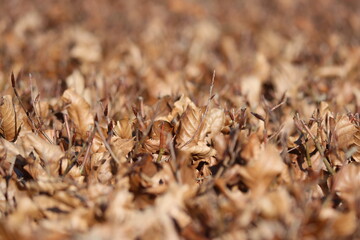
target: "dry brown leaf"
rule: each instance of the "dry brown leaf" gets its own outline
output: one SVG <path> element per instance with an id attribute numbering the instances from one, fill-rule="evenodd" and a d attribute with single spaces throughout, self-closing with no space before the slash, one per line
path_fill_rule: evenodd
<path id="1" fill-rule="evenodd" d="M 337 117 L 336 122 L 336 124 L 334 130 L 334 134 L 335 142 L 340 149 L 343 150 L 347 150 L 350 146 L 354 144 L 354 136 L 358 130 L 353 123 L 351 123 L 348 116 L 344 115 Z"/>
<path id="2" fill-rule="evenodd" d="M 355 207 L 356 201 L 360 201 L 360 165 L 357 163 L 351 163 L 347 165 L 346 165 L 340 169 L 340 171 L 336 174 L 334 179 L 332 188 L 335 193 L 336 193 L 345 201 L 352 207 Z"/>
<path id="3" fill-rule="evenodd" d="M 113 167 L 112 166 L 111 161 L 114 161 L 110 159 L 104 159 L 104 163 L 103 161 L 99 166 L 97 170 L 97 177 L 100 183 L 104 184 L 108 184 L 113 177 L 112 170 Z"/>
<path id="4" fill-rule="evenodd" d="M 326 231 L 330 230 L 329 235 L 329 236 L 333 236 L 344 237 L 351 235 L 355 231 L 357 226 L 357 222 L 356 213 L 353 211 L 349 211 L 345 213 L 337 211 L 337 210 L 327 207 L 322 209 L 319 215 L 320 215 L 320 219 L 327 222 L 328 227 Z"/>
<path id="5" fill-rule="evenodd" d="M 202 130 L 204 130 L 204 125 L 202 121 L 203 113 L 204 113 L 204 109 L 202 109 L 189 105 L 186 110 L 182 116 L 180 124 L 178 133 L 176 139 L 177 145 L 180 146 L 191 143 L 195 144 L 199 141 L 202 141 L 205 137 L 206 132 Z"/>
<path id="6" fill-rule="evenodd" d="M 305 0 L 299 1 L 279 0 L 264 4 L 266 0 L 242 1 L 192 0 L 144 1 L 65 1 L 0 1 L 0 97 L 16 96 L 5 115 L 0 116 L 0 128 L 4 117 L 17 120 L 19 126 L 8 125 L 16 131 L 21 127 L 18 136 L 2 134 L 0 144 L 0 239 L 192 239 L 358 239 L 360 231 L 358 165 L 353 163 L 360 160 L 360 72 L 358 67 L 360 56 L 360 29 L 359 0 Z M 99 129 L 93 129 L 96 112 Z M 9 81 L 8 74 L 22 71 Z M 324 165 L 325 156 L 334 171 Z M 62 173 L 60 178 L 50 171 Z M 251 111 L 259 117 L 251 117 Z"/>
<path id="7" fill-rule="evenodd" d="M 149 138 L 146 139 L 143 145 L 144 149 L 148 152 L 151 153 L 155 153 L 161 150 L 162 151 L 167 151 L 168 147 L 168 143 L 171 141 L 172 135 L 172 127 L 169 122 L 160 120 L 156 120 L 153 124 L 150 131 Z"/>
<path id="8" fill-rule="evenodd" d="M 16 144 L 12 142 L 10 142 L 4 139 L 1 139 L 1 144 L 4 149 L 6 149 L 7 160 L 11 160 L 15 158 L 18 155 L 25 156 L 25 153 L 23 148 L 20 144 Z M 19 143 L 21 143 L 21 141 L 16 142 Z"/>
<path id="9" fill-rule="evenodd" d="M 121 138 L 124 139 L 128 139 L 132 138 L 132 126 L 133 120 L 132 120 L 125 118 L 126 119 L 122 119 L 116 122 L 116 124 L 113 130 L 115 134 L 116 135 Z"/>
<path id="10" fill-rule="evenodd" d="M 177 176 L 179 180 L 182 184 L 186 184 L 190 186 L 194 186 L 196 183 L 196 178 L 194 170 L 192 166 L 191 165 L 191 157 L 189 153 L 184 151 L 178 151 L 176 157 L 177 155 L 177 160 L 179 165 L 178 168 L 179 168 L 179 172 L 177 175 Z"/>
<path id="11" fill-rule="evenodd" d="M 91 131 L 94 125 L 94 118 L 92 112 L 91 114 L 90 106 L 81 96 L 77 94 L 74 90 L 68 89 L 63 93 L 62 100 L 70 105 L 67 109 L 70 119 L 73 121 L 77 128 L 83 140 L 87 139 L 88 135 L 88 132 Z"/>
<path id="12" fill-rule="evenodd" d="M 357 130 L 355 134 L 354 135 L 354 146 L 356 147 L 356 151 L 352 156 L 355 160 L 356 162 L 360 162 L 360 128 L 358 127 L 357 126 Z"/>
<path id="13" fill-rule="evenodd" d="M 66 79 L 66 83 L 68 88 L 70 89 L 74 89 L 76 93 L 80 95 L 84 92 L 85 88 L 85 81 L 84 77 L 79 70 L 74 70 Z"/>
<path id="14" fill-rule="evenodd" d="M 189 106 L 194 109 L 196 108 L 195 104 L 187 97 L 185 95 L 181 95 L 180 99 L 178 100 L 174 103 L 174 107 L 171 112 L 167 117 L 166 119 L 156 119 L 159 120 L 166 120 L 169 122 L 170 122 L 175 118 L 178 116 L 180 116 L 187 110 L 188 106 Z"/>
<path id="15" fill-rule="evenodd" d="M 291 199 L 288 193 L 284 188 L 280 188 L 275 191 L 270 192 L 260 199 L 261 200 L 257 203 L 262 215 L 266 218 L 271 219 L 272 217 L 272 219 L 280 217 L 280 218 L 284 218 L 288 217 L 288 214 L 291 210 Z"/>
<path id="16" fill-rule="evenodd" d="M 218 108 L 212 108 L 208 113 L 206 116 L 205 122 L 207 130 L 206 129 L 206 133 L 209 135 L 207 136 L 210 140 L 211 139 L 218 134 L 219 134 L 224 126 L 225 122 L 225 114 L 223 110 Z"/>
<path id="17" fill-rule="evenodd" d="M 151 139 L 149 138 L 144 141 L 143 147 L 145 152 L 150 153 L 155 153 L 159 151 L 160 147 L 160 141 L 159 139 L 155 140 L 157 139 Z"/>
<path id="18" fill-rule="evenodd" d="M 195 144 L 189 144 L 182 148 L 183 151 L 190 153 L 193 159 L 195 160 L 199 160 L 215 156 L 216 154 L 216 150 L 211 147 L 207 146 L 207 145 L 203 140 L 202 142 L 198 142 L 195 146 Z"/>
<path id="19" fill-rule="evenodd" d="M 129 152 L 133 149 L 135 143 L 133 138 L 128 139 L 124 139 L 116 137 L 112 137 L 110 143 L 110 145 L 114 153 L 121 163 L 125 163 L 127 161 L 126 157 Z"/>
<path id="20" fill-rule="evenodd" d="M 85 62 L 96 62 L 102 59 L 102 49 L 98 38 L 90 32 L 84 29 L 80 28 L 74 28 L 69 32 L 72 36 L 74 40 L 75 44 L 75 46 L 71 49 L 70 54 L 73 57 Z"/>
<path id="21" fill-rule="evenodd" d="M 0 133 L 5 139 L 10 141 L 14 141 L 18 133 L 18 130 L 21 125 L 21 123 L 16 115 L 16 114 L 11 95 L 7 95 L 0 98 L 0 114 L 1 118 L 0 127 Z"/>
<path id="22" fill-rule="evenodd" d="M 246 147 L 248 153 L 244 155 L 245 159 L 247 162 L 246 166 L 240 168 L 239 171 L 244 180 L 244 182 L 253 192 L 253 196 L 258 196 L 265 192 L 267 188 L 275 178 L 276 176 L 280 175 L 286 166 L 283 162 L 280 156 L 279 152 L 274 145 L 269 144 L 265 145 L 259 145 L 257 141 L 253 140 L 248 143 Z M 258 138 L 254 133 L 249 139 Z"/>
<path id="23" fill-rule="evenodd" d="M 351 235 L 356 229 L 358 225 L 358 220 L 355 211 L 350 211 L 346 213 L 341 213 L 337 216 L 333 226 L 334 231 L 337 236 L 341 236 L 343 237 Z"/>
<path id="24" fill-rule="evenodd" d="M 106 151 L 106 148 L 103 141 L 98 133 L 96 133 L 93 139 L 92 145 L 91 147 L 91 151 L 94 153 L 102 153 Z"/>
<path id="25" fill-rule="evenodd" d="M 60 163 L 60 159 L 64 156 L 64 153 L 58 145 L 55 145 L 48 142 L 42 138 L 38 136 L 33 133 L 28 133 L 22 137 L 22 143 L 26 153 L 30 154 L 31 151 L 35 151 L 35 153 L 39 155 L 40 159 L 44 161 L 45 165 L 45 169 L 47 169 L 48 173 L 52 175 L 53 176 L 58 176 L 59 172 Z"/>

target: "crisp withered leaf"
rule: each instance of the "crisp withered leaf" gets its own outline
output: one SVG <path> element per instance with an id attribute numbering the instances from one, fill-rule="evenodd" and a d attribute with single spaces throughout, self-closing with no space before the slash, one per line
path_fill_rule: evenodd
<path id="1" fill-rule="evenodd" d="M 122 119 L 118 121 L 117 120 L 116 124 L 113 129 L 114 133 L 119 137 L 125 139 L 130 139 L 132 136 L 132 123 L 133 121 L 129 119 Z"/>
<path id="2" fill-rule="evenodd" d="M 203 140 L 205 136 L 206 132 L 202 130 L 204 130 L 204 124 L 203 117 L 204 109 L 203 109 L 189 105 L 186 110 L 182 116 L 180 124 L 179 131 L 176 138 L 176 141 L 179 146 L 182 146 L 191 142 L 196 144 L 199 141 Z"/>
<path id="3" fill-rule="evenodd" d="M 64 102 L 69 104 L 68 108 L 67 109 L 70 119 L 73 121 L 77 128 L 82 138 L 85 140 L 87 137 L 88 132 L 91 131 L 94 125 L 93 119 L 94 119 L 93 115 L 90 109 L 90 105 L 79 95 L 73 90 L 72 89 L 68 89 L 63 93 L 62 98 Z"/>
<path id="4" fill-rule="evenodd" d="M 195 145 L 193 144 L 186 145 L 184 148 L 181 149 L 183 150 L 191 154 L 191 155 L 194 160 L 198 160 L 207 158 L 215 156 L 216 152 L 216 150 L 211 147 L 207 146 L 208 145 L 204 142 L 202 141 Z"/>
<path id="5" fill-rule="evenodd" d="M 357 201 L 359 201 L 360 197 L 360 165 L 357 163 L 351 163 L 341 168 L 341 170 L 336 174 L 334 179 L 332 188 L 334 192 L 338 194 L 340 198 L 347 202 L 350 206 L 354 207 Z"/>
<path id="6" fill-rule="evenodd" d="M 65 1 L 0 1 L 0 97 L 4 100 L 14 95 L 10 106 L 0 120 L 0 239 L 192 239 L 359 239 L 360 230 L 358 164 L 360 160 L 360 70 L 360 29 L 359 0 L 243 1 L 194 0 L 116 1 Z M 16 128 L 13 121 L 4 122 L 2 118 L 19 120 Z M 20 132 L 14 137 L 14 129 Z"/>
<path id="7" fill-rule="evenodd" d="M 245 183 L 253 192 L 254 196 L 261 195 L 275 178 L 277 176 L 284 170 L 285 166 L 280 156 L 280 152 L 275 148 L 277 147 L 271 144 L 261 145 L 258 141 L 252 140 L 254 141 L 249 141 L 245 147 L 247 154 L 243 154 L 243 156 L 247 162 L 247 164 L 239 169 L 239 173 L 243 178 Z M 258 137 L 254 134 L 249 139 L 256 138 Z"/>
<path id="8" fill-rule="evenodd" d="M 291 208 L 291 199 L 287 191 L 283 188 L 280 188 L 275 191 L 267 193 L 264 197 L 262 197 L 258 203 L 259 204 L 258 206 L 260 210 L 262 215 L 266 218 L 273 219 L 278 217 L 282 217 L 286 218 Z"/>
<path id="9" fill-rule="evenodd" d="M 166 118 L 165 120 L 169 121 L 170 122 L 174 120 L 177 116 L 181 116 L 187 109 L 189 105 L 192 108 L 196 108 L 195 104 L 187 97 L 184 95 L 182 95 L 179 100 L 176 101 L 172 110 Z M 157 120 L 161 120 L 163 119 L 159 119 Z"/>
<path id="10" fill-rule="evenodd" d="M 74 29 L 70 29 L 69 34 L 73 39 L 75 46 L 71 49 L 70 54 L 73 57 L 80 60 L 80 61 L 89 62 L 95 62 L 100 61 L 102 57 L 101 46 L 97 37 L 90 32 L 85 29 L 81 28 L 72 28 Z"/>
<path id="11" fill-rule="evenodd" d="M 110 142 L 110 146 L 111 146 L 114 153 L 120 161 L 121 162 L 126 162 L 126 157 L 129 152 L 133 149 L 135 143 L 133 138 L 128 139 L 124 139 L 117 137 L 112 137 Z"/>
<path id="12" fill-rule="evenodd" d="M 38 155 L 42 161 L 44 161 L 45 168 L 48 172 L 50 174 L 53 176 L 57 176 L 59 174 L 60 160 L 64 155 L 64 153 L 58 145 L 55 145 L 48 142 L 39 136 L 34 134 L 35 133 L 28 133 L 22 137 L 22 144 L 24 148 L 26 153 L 30 155 L 31 151 L 35 151 Z"/>
<path id="13" fill-rule="evenodd" d="M 334 235 L 340 237 L 345 237 L 351 235 L 356 229 L 356 222 L 357 220 L 355 211 L 341 212 L 329 207 L 325 207 L 321 210 L 320 215 L 320 219 L 325 222 L 326 221 L 327 222 L 328 230 L 324 230 L 329 232 L 330 234 L 334 236 Z"/>
<path id="14" fill-rule="evenodd" d="M 357 126 L 357 130 L 355 134 L 354 135 L 354 147 L 356 147 L 356 151 L 352 156 L 355 160 L 356 162 L 360 162 L 360 128 L 358 127 Z"/>
<path id="15" fill-rule="evenodd" d="M 12 98 L 10 95 L 6 95 L 0 98 L 0 118 L 1 116 L 0 125 L 0 134 L 7 140 L 11 141 L 15 140 L 16 137 L 18 133 L 18 129 L 20 128 L 21 123 L 16 115 L 16 114 Z"/>
<path id="16" fill-rule="evenodd" d="M 335 133 L 334 131 L 335 144 L 337 144 L 340 149 L 344 150 L 348 149 L 351 145 L 355 144 L 354 139 L 355 134 L 358 130 L 354 124 L 350 122 L 349 117 L 345 115 L 341 115 L 343 116 L 339 116 L 336 120 L 336 124 L 334 129 Z"/>
<path id="17" fill-rule="evenodd" d="M 207 129 L 208 137 L 211 139 L 215 136 L 220 133 L 220 131 L 224 128 L 225 122 L 225 114 L 223 110 L 218 108 L 212 108 L 208 113 L 205 120 L 205 124 L 207 125 Z"/>

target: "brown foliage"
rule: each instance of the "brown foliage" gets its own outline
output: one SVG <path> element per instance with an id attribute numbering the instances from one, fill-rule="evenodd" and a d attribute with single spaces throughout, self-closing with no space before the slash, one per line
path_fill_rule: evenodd
<path id="1" fill-rule="evenodd" d="M 186 0 L 122 1 L 19 1 L 0 1 L 0 239 L 309 239 L 360 239 L 360 190 L 360 70 L 360 2 L 356 0 L 242 1 L 211 0 L 203 1 Z"/>

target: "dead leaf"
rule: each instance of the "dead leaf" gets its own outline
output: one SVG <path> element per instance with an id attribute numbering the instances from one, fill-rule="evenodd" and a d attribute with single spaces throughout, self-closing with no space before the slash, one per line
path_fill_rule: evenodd
<path id="1" fill-rule="evenodd" d="M 253 196 L 258 196 L 264 193 L 276 176 L 280 175 L 284 169 L 285 165 L 282 160 L 279 152 L 274 145 L 269 144 L 265 145 L 259 145 L 259 142 L 254 140 L 249 142 L 246 146 L 246 153 L 242 154 L 247 162 L 246 166 L 239 169 L 239 173 L 243 178 L 245 183 L 253 192 Z M 251 139 L 258 138 L 254 133 L 250 138 Z"/>
<path id="2" fill-rule="evenodd" d="M 16 114 L 11 95 L 7 95 L 0 98 L 0 113 L 1 117 L 0 128 L 0 133 L 6 140 L 13 141 L 16 139 L 18 132 L 19 127 L 20 129 L 21 123 L 16 115 Z"/>
<path id="3" fill-rule="evenodd" d="M 65 155 L 58 145 L 55 145 L 50 143 L 38 136 L 32 133 L 28 133 L 22 137 L 22 143 L 26 153 L 28 154 L 32 151 L 34 151 L 39 156 L 42 161 L 44 161 L 45 169 L 47 169 L 48 173 L 52 175 L 53 176 L 58 176 L 59 172 L 60 163 L 60 159 Z"/>
<path id="4" fill-rule="evenodd" d="M 341 168 L 341 169 L 335 176 L 334 181 L 332 187 L 333 191 L 339 195 L 344 201 L 352 207 L 355 207 L 356 201 L 359 201 L 360 197 L 360 165 L 357 163 L 351 163 L 347 165 Z"/>
<path id="5" fill-rule="evenodd" d="M 88 132 L 91 131 L 94 125 L 94 118 L 92 112 L 91 114 L 90 106 L 83 98 L 76 93 L 75 94 L 74 90 L 68 89 L 63 93 L 62 100 L 70 106 L 67 109 L 70 118 L 74 123 L 76 126 L 81 136 L 84 141 L 88 136 Z"/>

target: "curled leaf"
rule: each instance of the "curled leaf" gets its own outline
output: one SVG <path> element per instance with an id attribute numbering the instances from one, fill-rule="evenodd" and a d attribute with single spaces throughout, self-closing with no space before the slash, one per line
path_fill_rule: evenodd
<path id="1" fill-rule="evenodd" d="M 358 126 L 357 129 L 357 130 L 355 134 L 354 135 L 354 147 L 356 147 L 356 152 L 354 153 L 352 157 L 354 158 L 356 162 L 360 162 L 360 130 Z"/>
<path id="2" fill-rule="evenodd" d="M 335 175 L 333 186 L 333 190 L 336 193 L 351 206 L 354 206 L 355 202 L 360 200 L 360 164 L 356 163 L 353 163 L 343 166 L 340 171 Z"/>
<path id="3" fill-rule="evenodd" d="M 358 130 L 353 123 L 351 123 L 349 119 L 346 115 L 342 115 L 337 119 L 334 131 L 335 132 L 334 137 L 336 138 L 336 142 L 339 148 L 343 150 L 344 150 L 348 149 L 350 145 L 354 144 L 354 135 Z"/>
<path id="4" fill-rule="evenodd" d="M 122 119 L 116 122 L 116 124 L 113 130 L 115 134 L 119 137 L 123 139 L 130 139 L 132 136 L 132 120 L 128 119 L 124 118 L 126 119 Z"/>
<path id="5" fill-rule="evenodd" d="M 60 162 L 59 160 L 64 156 L 64 154 L 60 147 L 57 145 L 52 144 L 48 142 L 42 138 L 32 133 L 28 133 L 22 137 L 22 142 L 26 153 L 30 153 L 31 151 L 35 151 L 44 162 L 45 163 L 45 167 L 49 172 L 52 176 L 57 176 L 59 172 Z"/>
<path id="6" fill-rule="evenodd" d="M 247 161 L 247 165 L 239 169 L 240 174 L 243 178 L 246 185 L 254 192 L 254 196 L 257 194 L 262 194 L 274 179 L 278 175 L 285 169 L 285 165 L 282 160 L 279 152 L 274 145 L 269 144 L 265 145 L 259 145 L 259 141 L 249 141 L 249 143 L 245 146 L 247 154 L 243 155 Z M 249 139 L 257 138 L 254 133 Z"/>
<path id="7" fill-rule="evenodd" d="M 207 130 L 208 138 L 211 139 L 220 132 L 223 128 L 225 124 L 225 114 L 223 110 L 218 108 L 212 108 L 208 113 L 206 117 L 206 121 L 205 122 L 207 126 Z"/>
<path id="8" fill-rule="evenodd" d="M 126 155 L 131 151 L 134 146 L 134 139 L 124 139 L 117 137 L 113 137 L 111 140 L 110 145 L 112 148 L 114 153 L 120 161 L 121 162 L 126 162 Z"/>
<path id="9" fill-rule="evenodd" d="M 186 145 L 184 144 L 189 144 L 190 142 L 195 143 L 204 139 L 205 135 L 204 129 L 204 125 L 201 120 L 204 112 L 204 109 L 196 108 L 198 107 L 194 106 L 189 105 L 183 115 L 180 124 L 179 132 L 176 139 L 179 146 Z"/>
<path id="10" fill-rule="evenodd" d="M 70 119 L 73 121 L 77 128 L 83 140 L 87 138 L 87 133 L 93 128 L 94 124 L 93 120 L 94 118 L 92 112 L 91 114 L 90 106 L 84 99 L 73 90 L 71 89 L 67 89 L 63 94 L 62 99 L 64 102 L 69 104 L 69 107 L 67 109 Z"/>
<path id="11" fill-rule="evenodd" d="M 0 98 L 0 113 L 1 117 L 0 128 L 0 134 L 7 140 L 11 141 L 15 140 L 19 126 L 18 117 L 17 119 L 16 114 L 11 95 L 6 95 Z"/>

